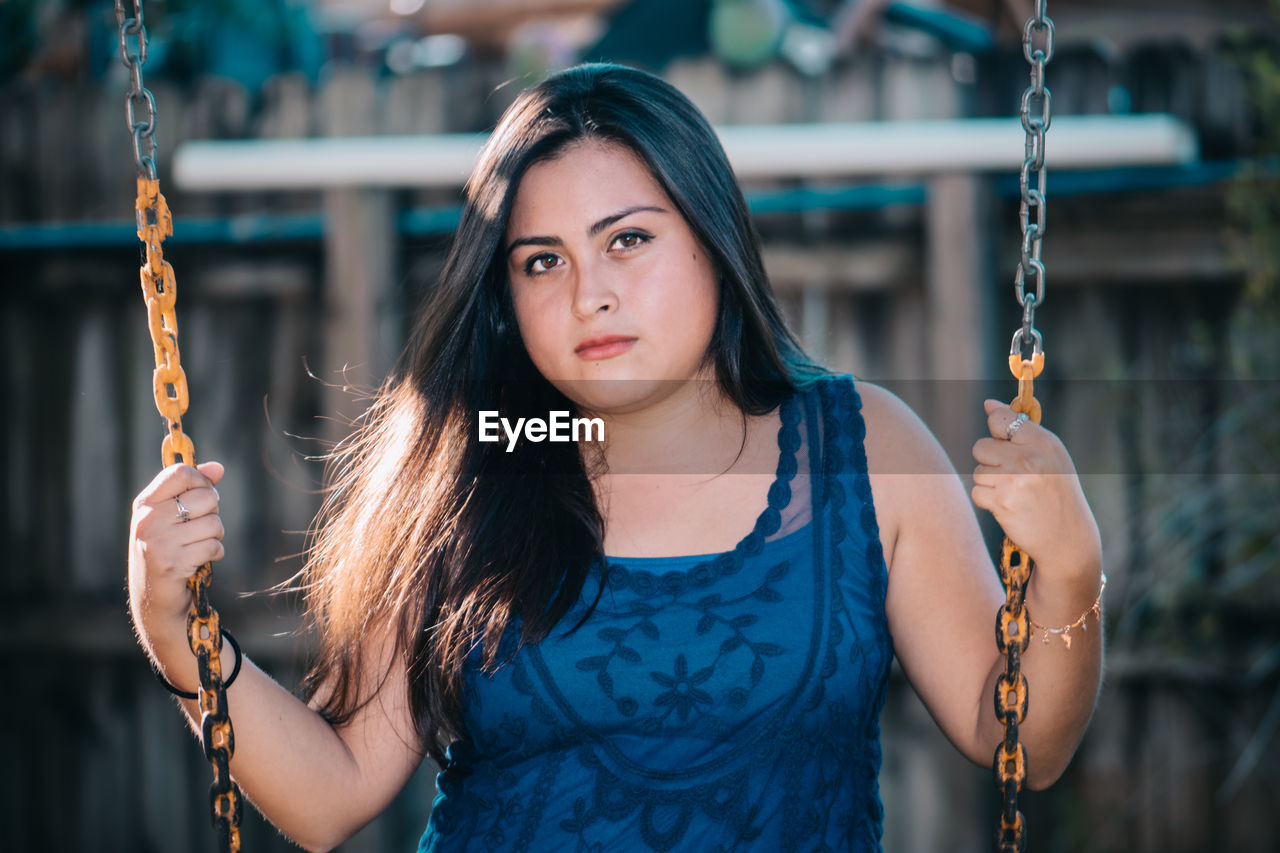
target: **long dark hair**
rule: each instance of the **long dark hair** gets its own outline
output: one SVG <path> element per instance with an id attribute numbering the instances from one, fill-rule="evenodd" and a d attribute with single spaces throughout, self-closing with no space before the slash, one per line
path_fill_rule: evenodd
<path id="1" fill-rule="evenodd" d="M 821 372 L 804 354 L 784 322 L 765 275 L 756 234 L 729 163 L 710 125 L 687 98 L 656 76 L 618 65 L 590 64 L 563 71 L 521 95 L 495 128 L 466 187 L 466 202 L 451 252 L 396 367 L 351 437 L 331 455 L 329 495 L 319 515 L 302 582 L 309 616 L 323 637 L 319 657 L 307 678 L 308 692 L 325 689 L 321 711 L 334 723 L 346 722 L 382 684 L 361 673 L 363 641 L 378 629 L 394 632 L 395 651 L 408 666 L 412 717 L 423 746 L 440 761 L 440 741 L 466 737 L 461 720 L 464 661 L 479 647 L 481 666 L 491 670 L 500 664 L 500 640 L 517 625 L 516 642 L 533 643 L 547 636 L 583 593 L 593 562 L 603 555 L 603 523 L 584 460 L 574 443 L 522 442 L 509 454 L 504 445 L 477 442 L 478 411 L 495 409 L 512 418 L 575 408 L 531 364 L 514 322 L 501 246 L 516 191 L 527 168 L 586 138 L 625 145 L 643 160 L 709 254 L 719 278 L 719 312 L 708 355 L 723 393 L 745 414 L 764 414 Z"/>

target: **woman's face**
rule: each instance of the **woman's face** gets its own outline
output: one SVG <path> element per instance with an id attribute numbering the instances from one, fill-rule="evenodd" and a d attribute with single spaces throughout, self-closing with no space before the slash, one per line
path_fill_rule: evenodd
<path id="1" fill-rule="evenodd" d="M 706 360 L 718 310 L 718 284 L 712 263 L 678 210 L 638 156 L 621 144 L 587 140 L 570 145 L 556 157 L 531 166 L 518 186 L 504 242 L 508 275 L 517 323 L 530 358 L 542 375 L 582 407 L 597 412 L 634 410 L 688 388 L 689 381 L 714 376 Z"/>

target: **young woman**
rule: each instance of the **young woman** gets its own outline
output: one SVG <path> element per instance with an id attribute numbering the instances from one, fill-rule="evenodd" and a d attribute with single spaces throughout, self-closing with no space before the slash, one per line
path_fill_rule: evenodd
<path id="1" fill-rule="evenodd" d="M 927 428 L 889 392 L 814 366 L 787 331 L 767 281 L 743 197 L 711 128 L 687 99 L 655 76 L 617 66 L 589 65 L 562 72 L 522 96 L 503 118 L 479 159 L 451 256 L 398 366 L 355 435 L 334 454 L 332 487 L 301 584 L 324 642 L 303 703 L 246 660 L 229 694 L 237 739 L 232 774 L 262 813 L 306 848 L 329 849 L 379 814 L 427 753 L 440 764 L 439 789 L 421 850 L 875 850 L 881 834 L 879 717 L 893 655 L 955 747 L 985 766 L 1003 735 L 990 701 L 1002 665 L 991 627 L 1003 595 L 961 482 Z M 1053 434 L 988 400 L 989 437 L 977 442 L 973 496 L 1037 562 L 1027 606 L 1042 625 L 1070 625 L 1100 594 L 1100 538 L 1065 449 Z M 140 640 L 166 679 L 186 690 L 197 680 L 185 639 L 186 577 L 205 560 L 222 558 L 216 463 L 166 469 L 136 499 L 130 561 L 131 605 Z M 1094 705 L 1102 662 L 1099 630 L 1072 643 L 1033 643 L 1022 660 L 1036 700 L 1021 729 L 1033 788 L 1051 784 L 1071 757 Z M 527 425 L 559 412 L 603 424 L 568 441 Z"/>

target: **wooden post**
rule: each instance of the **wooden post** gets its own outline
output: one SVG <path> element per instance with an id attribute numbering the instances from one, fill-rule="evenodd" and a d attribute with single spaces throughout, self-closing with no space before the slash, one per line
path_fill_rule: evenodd
<path id="1" fill-rule="evenodd" d="M 943 174 L 929 179 L 926 209 L 926 340 L 921 342 L 930 354 L 928 375 L 933 384 L 928 418 L 945 450 L 963 475 L 971 471 L 970 449 L 974 441 L 986 433 L 982 404 L 982 380 L 991 377 L 997 343 L 990 319 L 988 300 L 988 251 L 983 178 L 972 174 Z"/>
<path id="2" fill-rule="evenodd" d="M 339 438 L 347 433 L 351 419 L 361 414 L 366 404 L 361 393 L 380 384 L 392 364 L 400 343 L 398 334 L 390 328 L 392 285 L 395 279 L 396 227 L 392 195 L 389 190 L 360 188 L 329 189 L 324 193 L 325 233 L 325 325 L 323 357 L 315 372 L 328 385 L 324 408 L 325 416 L 334 418 L 329 437 Z M 375 132 L 378 127 L 376 111 L 376 82 L 362 72 L 334 74 L 323 92 L 323 127 L 332 136 Z"/>
<path id="3" fill-rule="evenodd" d="M 323 372 L 318 373 L 323 381 L 335 383 L 326 412 L 341 417 L 356 414 L 363 408 L 351 393 L 379 384 L 392 363 L 399 340 L 385 322 L 389 312 L 395 248 L 395 222 L 390 193 L 384 190 L 346 188 L 326 191 L 324 201 L 325 220 L 325 324 Z"/>

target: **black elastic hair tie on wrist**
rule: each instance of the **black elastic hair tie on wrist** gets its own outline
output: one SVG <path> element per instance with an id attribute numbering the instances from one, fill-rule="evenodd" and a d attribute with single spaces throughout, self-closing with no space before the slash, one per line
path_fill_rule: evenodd
<path id="1" fill-rule="evenodd" d="M 240 670 L 243 656 L 239 644 L 226 628 L 219 631 L 235 652 L 235 662 L 229 677 L 223 683 L 224 689 L 229 688 L 236 678 Z M 181 698 L 192 700 L 198 699 L 198 693 L 182 691 L 167 681 L 157 668 L 153 664 L 152 671 L 156 678 L 170 693 Z"/>

